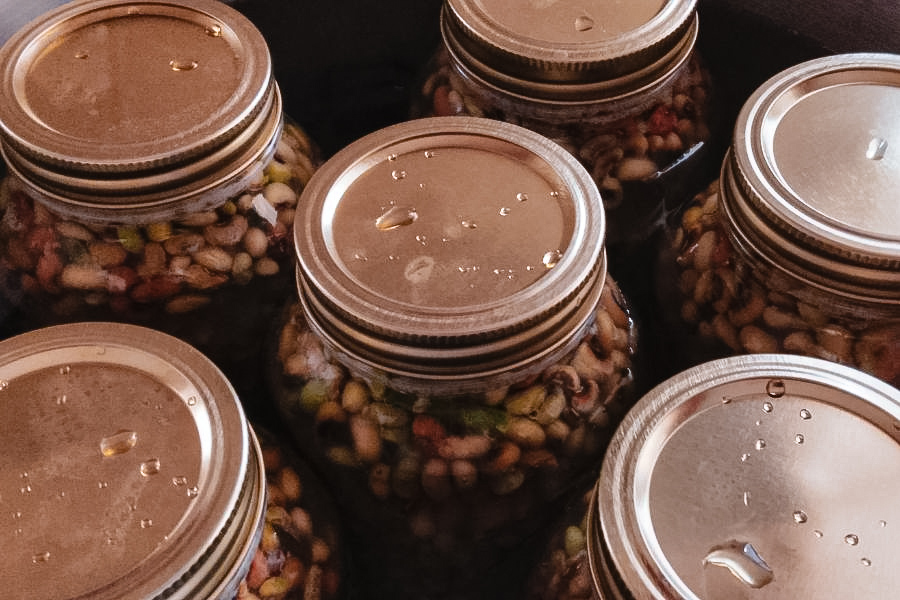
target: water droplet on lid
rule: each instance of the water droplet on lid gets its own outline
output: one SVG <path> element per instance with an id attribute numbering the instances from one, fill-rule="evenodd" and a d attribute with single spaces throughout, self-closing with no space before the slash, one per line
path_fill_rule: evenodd
<path id="1" fill-rule="evenodd" d="M 806 409 L 801 409 L 799 415 L 800 413 L 800 418 L 804 420 L 809 420 L 813 417 L 812 416 L 810 411 Z"/>
<path id="2" fill-rule="evenodd" d="M 727 405 L 732 403 L 732 398 L 727 397 L 723 397 L 722 399 L 722 403 L 723 405 Z"/>
<path id="3" fill-rule="evenodd" d="M 502 216 L 507 216 L 511 213 L 511 209 L 508 207 L 501 207 L 499 211 L 499 215 Z"/>
<path id="4" fill-rule="evenodd" d="M 59 368 L 59 373 L 62 375 L 66 375 L 70 374 L 71 370 L 70 366 L 66 365 Z"/>
<path id="5" fill-rule="evenodd" d="M 528 195 L 525 193 L 521 192 L 516 195 L 516 199 L 520 202 L 524 202 L 528 200 Z"/>
<path id="6" fill-rule="evenodd" d="M 866 152 L 866 157 L 871 160 L 879 160 L 883 159 L 886 153 L 888 146 L 887 140 L 879 137 L 874 137 L 868 144 Z"/>
<path id="7" fill-rule="evenodd" d="M 424 153 L 425 158 L 432 158 L 436 156 L 436 155 L 435 151 L 431 150 L 426 150 Z"/>
<path id="8" fill-rule="evenodd" d="M 20 511 L 14 511 L 12 516 L 13 516 L 14 519 L 20 519 L 22 516 L 22 512 Z"/>
<path id="9" fill-rule="evenodd" d="M 824 534 L 821 530 L 814 530 L 813 533 L 814 536 L 819 539 L 823 538 Z"/>
<path id="10" fill-rule="evenodd" d="M 863 566 L 868 567 L 872 565 L 872 563 L 870 559 L 864 557 L 860 559 L 860 564 Z"/>
<path id="11" fill-rule="evenodd" d="M 198 400 L 196 396 L 190 396 L 187 400 L 188 407 L 189 406 L 194 406 L 197 404 Z"/>
<path id="12" fill-rule="evenodd" d="M 406 171 L 402 170 L 393 170 L 391 174 L 391 177 L 395 180 L 400 180 L 404 179 L 408 176 L 407 175 Z"/>
<path id="13" fill-rule="evenodd" d="M 553 250 L 545 252 L 541 261 L 544 266 L 549 269 L 555 267 L 559 261 L 562 257 L 562 253 L 558 250 Z"/>
<path id="14" fill-rule="evenodd" d="M 474 221 L 467 219 L 461 220 L 461 224 L 464 228 L 469 229 L 476 229 L 478 224 Z"/>
<path id="15" fill-rule="evenodd" d="M 353 253 L 353 259 L 361 262 L 365 262 L 369 260 L 367 256 L 364 252 L 360 251 Z"/>
<path id="16" fill-rule="evenodd" d="M 49 561 L 51 557 L 51 552 L 47 551 L 35 553 L 32 557 L 32 563 L 37 564 L 45 563 Z"/>
<path id="17" fill-rule="evenodd" d="M 398 155 L 394 153 L 388 155 L 387 160 L 391 162 L 395 161 L 398 159 Z"/>
<path id="18" fill-rule="evenodd" d="M 174 59 L 169 61 L 169 65 L 172 71 L 178 72 L 189 71 L 196 69 L 199 65 L 197 61 L 191 60 L 182 60 Z"/>
<path id="19" fill-rule="evenodd" d="M 187 496 L 190 498 L 194 498 L 198 496 L 199 494 L 199 490 L 198 486 L 194 485 L 196 486 L 192 486 L 187 489 Z"/>
<path id="20" fill-rule="evenodd" d="M 703 560 L 703 566 L 710 565 L 725 567 L 741 582 L 755 589 L 762 588 L 774 579 L 774 573 L 751 543 L 731 541 L 712 548 Z"/>
<path id="21" fill-rule="evenodd" d="M 579 32 L 583 32 L 591 30 L 595 25 L 594 21 L 590 16 L 583 15 L 576 18 L 574 22 L 575 30 Z"/>
<path id="22" fill-rule="evenodd" d="M 375 220 L 375 224 L 378 229 L 382 231 L 386 231 L 410 225 L 418 219 L 418 214 L 414 208 L 410 207 L 392 206 L 385 212 Z"/>
<path id="23" fill-rule="evenodd" d="M 751 499 L 751 492 L 746 490 L 743 494 L 743 504 L 748 507 Z"/>
<path id="24" fill-rule="evenodd" d="M 133 431 L 124 429 L 118 431 L 112 435 L 102 439 L 100 443 L 100 449 L 103 456 L 109 457 L 125 453 L 134 448 L 137 442 L 137 433 Z"/>
<path id="25" fill-rule="evenodd" d="M 153 520 L 149 518 L 145 518 L 140 521 L 140 527 L 143 529 L 147 529 L 153 526 Z"/>
<path id="26" fill-rule="evenodd" d="M 550 192 L 550 197 L 556 199 L 560 197 L 560 192 L 555 190 Z"/>
<path id="27" fill-rule="evenodd" d="M 427 236 L 423 235 L 417 235 L 415 238 L 417 242 L 423 246 L 427 246 Z"/>
<path id="28" fill-rule="evenodd" d="M 740 458 L 741 462 L 743 463 L 748 461 L 750 457 L 751 456 L 747 453 L 743 453 Z"/>
<path id="29" fill-rule="evenodd" d="M 60 405 L 65 405 L 67 401 L 67 396 L 64 394 L 62 394 L 56 397 L 56 404 L 62 406 Z"/>
<path id="30" fill-rule="evenodd" d="M 0 380 L 0 391 L 6 390 L 9 386 L 9 381 L 5 380 Z"/>
<path id="31" fill-rule="evenodd" d="M 140 470 L 141 475 L 146 477 L 153 475 L 158 474 L 160 469 L 160 460 L 157 458 L 152 458 L 141 463 Z"/>
<path id="32" fill-rule="evenodd" d="M 79 51 L 75 53 L 74 58 L 81 60 L 87 59 L 90 55 L 85 51 Z"/>
<path id="33" fill-rule="evenodd" d="M 773 403 L 769 402 L 765 402 L 763 405 L 763 411 L 766 413 L 770 414 L 774 411 L 774 407 Z"/>
<path id="34" fill-rule="evenodd" d="M 808 521 L 808 517 L 806 513 L 802 510 L 798 510 L 793 512 L 793 519 L 795 523 L 800 524 L 806 523 Z"/>
<path id="35" fill-rule="evenodd" d="M 797 434 L 795 435 L 794 440 L 795 444 L 800 445 L 801 445 L 805 442 L 805 438 L 803 434 Z"/>
<path id="36" fill-rule="evenodd" d="M 33 490 L 32 486 L 29 484 L 20 488 L 20 493 L 24 495 L 27 494 L 31 493 Z"/>
<path id="37" fill-rule="evenodd" d="M 879 522 L 879 526 L 883 528 L 885 528 L 887 525 L 887 521 L 885 520 L 880 520 Z"/>
<path id="38" fill-rule="evenodd" d="M 755 444 L 755 448 L 758 450 L 762 450 L 762 449 L 766 448 L 766 441 L 762 439 L 758 439 Z"/>
<path id="39" fill-rule="evenodd" d="M 217 23 L 209 24 L 205 29 L 205 33 L 212 37 L 221 37 L 223 29 L 221 25 Z"/>
<path id="40" fill-rule="evenodd" d="M 109 486 L 109 482 L 105 481 L 102 481 L 98 482 L 98 488 L 103 489 L 107 489 Z"/>
<path id="41" fill-rule="evenodd" d="M 770 380 L 766 386 L 766 391 L 768 395 L 772 398 L 780 398 L 784 396 L 786 389 L 785 383 L 781 380 Z"/>
<path id="42" fill-rule="evenodd" d="M 844 541 L 847 545 L 854 546 L 859 545 L 859 537 L 855 534 L 851 534 L 844 535 Z"/>
<path id="43" fill-rule="evenodd" d="M 174 486 L 179 487 L 187 485 L 187 477 L 183 476 L 175 476 L 172 478 L 172 482 Z"/>

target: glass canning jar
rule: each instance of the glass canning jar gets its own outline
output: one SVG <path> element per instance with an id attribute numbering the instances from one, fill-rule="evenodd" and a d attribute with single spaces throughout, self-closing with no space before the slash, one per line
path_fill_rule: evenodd
<path id="1" fill-rule="evenodd" d="M 900 562 L 892 529 L 900 519 L 896 498 L 900 490 L 900 390 L 853 367 L 811 357 L 785 354 L 752 354 L 717 359 L 685 370 L 652 389 L 626 415 L 609 446 L 587 515 L 587 553 L 597 599 L 681 599 L 688 600 L 852 597 L 883 598 L 892 596 L 900 583 Z"/>
<path id="2" fill-rule="evenodd" d="M 607 245 L 611 249 L 612 272 L 619 273 L 617 260 L 637 271 L 633 264 L 650 237 L 659 232 L 666 213 L 678 207 L 713 176 L 718 159 L 709 160 L 715 125 L 711 79 L 695 49 L 699 24 L 694 0 L 642 0 L 624 5 L 607 0 L 511 3 L 500 0 L 445 0 L 440 22 L 443 44 L 429 64 L 422 85 L 413 101 L 413 116 L 473 115 L 511 122 L 535 130 L 564 146 L 585 165 L 601 192 L 608 220 Z"/>
<path id="3" fill-rule="evenodd" d="M 355 542 L 354 571 L 373 598 L 499 598 L 510 592 L 500 564 L 548 517 L 548 509 L 600 459 L 613 426 L 632 400 L 637 333 L 627 302 L 606 270 L 605 218 L 597 189 L 583 167 L 561 147 L 528 129 L 480 117 L 438 117 L 414 120 L 380 130 L 354 142 L 324 163 L 305 189 L 295 226 L 298 296 L 286 308 L 271 366 L 274 397 L 297 442 L 331 485 Z"/>
<path id="4" fill-rule="evenodd" d="M 266 509 L 262 533 L 246 576 L 241 582 L 235 600 L 332 600 L 343 597 L 344 568 L 341 527 L 333 499 L 320 479 L 295 452 L 289 439 L 280 432 L 252 423 L 253 430 L 259 440 L 266 479 Z"/>
<path id="5" fill-rule="evenodd" d="M 900 102 L 900 56 L 885 54 L 844 54 L 803 62 L 776 75 L 755 91 L 742 108 L 735 127 L 733 144 L 723 163 L 720 178 L 697 196 L 673 221 L 671 237 L 660 256 L 659 304 L 676 368 L 733 353 L 786 352 L 815 356 L 859 367 L 895 385 L 900 384 L 900 208 L 894 193 L 900 183 L 900 164 L 893 149 L 900 120 L 890 108 Z"/>
<path id="6" fill-rule="evenodd" d="M 0 284 L 8 309 L 5 323 L 14 333 L 32 327 L 69 321 L 99 319 L 132 322 L 161 329 L 188 340 L 217 361 L 228 359 L 236 364 L 259 353 L 258 341 L 291 284 L 293 273 L 289 231 L 299 194 L 318 162 L 316 149 L 302 129 L 282 114 L 282 103 L 265 40 L 249 20 L 229 6 L 210 0 L 188 0 L 180 3 L 94 0 L 66 4 L 41 16 L 13 36 L 0 51 L 4 103 L 0 104 L 0 145 L 8 172 L 0 185 Z"/>
<path id="7" fill-rule="evenodd" d="M 168 598 L 183 600 L 234 600 L 264 533 L 266 494 L 263 455 L 231 385 L 211 361 L 185 342 L 156 330 L 123 323 L 92 322 L 66 324 L 37 329 L 0 341 L 0 420 L 3 424 L 0 459 L 0 544 L 3 548 L 0 581 L 6 594 L 21 600 L 68 600 L 78 598 L 113 600 Z"/>

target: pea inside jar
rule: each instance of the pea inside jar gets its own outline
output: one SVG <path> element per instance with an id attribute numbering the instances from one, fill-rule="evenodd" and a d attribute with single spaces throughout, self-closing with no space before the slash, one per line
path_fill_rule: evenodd
<path id="1" fill-rule="evenodd" d="M 385 592 L 398 582 L 409 597 L 474 597 L 483 592 L 487 573 L 499 588 L 507 583 L 500 566 L 547 517 L 546 511 L 601 458 L 606 443 L 632 395 L 637 334 L 627 301 L 606 269 L 602 204 L 583 167 L 551 141 L 522 128 L 479 118 L 419 119 L 371 134 L 329 159 L 304 192 L 304 215 L 295 221 L 299 298 L 285 309 L 272 368 L 278 406 L 304 450 L 321 468 L 361 541 L 357 563 L 366 585 Z"/>

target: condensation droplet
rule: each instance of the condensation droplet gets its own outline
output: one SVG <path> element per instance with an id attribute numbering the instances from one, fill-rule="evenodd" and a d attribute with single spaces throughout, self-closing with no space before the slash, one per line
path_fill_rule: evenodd
<path id="1" fill-rule="evenodd" d="M 560 192 L 555 190 L 553 192 L 552 190 L 549 194 L 551 198 L 558 199 L 560 196 Z"/>
<path id="2" fill-rule="evenodd" d="M 758 450 L 762 450 L 767 447 L 765 446 L 767 445 L 765 440 L 763 439 L 758 439 L 755 444 L 755 448 Z"/>
<path id="3" fill-rule="evenodd" d="M 880 520 L 879 522 L 879 526 L 884 529 L 887 525 L 887 521 L 885 520 Z"/>
<path id="4" fill-rule="evenodd" d="M 22 512 L 20 511 L 14 511 L 12 514 L 13 519 L 20 519 L 22 516 Z"/>
<path id="5" fill-rule="evenodd" d="M 541 261 L 544 266 L 549 269 L 555 267 L 558 263 L 562 256 L 562 253 L 558 250 L 552 250 L 546 252 L 542 257 Z"/>
<path id="6" fill-rule="evenodd" d="M 221 25 L 217 23 L 209 24 L 205 29 L 205 33 L 212 37 L 221 37 L 223 29 Z"/>
<path id="7" fill-rule="evenodd" d="M 722 403 L 723 405 L 727 405 L 732 403 L 732 398 L 727 397 L 723 397 L 722 399 Z"/>
<path id="8" fill-rule="evenodd" d="M 813 534 L 817 539 L 819 539 L 823 538 L 824 534 L 821 530 L 815 530 L 814 529 Z"/>
<path id="9" fill-rule="evenodd" d="M 149 518 L 145 518 L 140 521 L 140 527 L 143 529 L 147 529 L 153 526 L 153 520 Z"/>
<path id="10" fill-rule="evenodd" d="M 0 380 L 0 391 L 6 390 L 9 386 L 9 381 L 5 380 Z"/>
<path id="11" fill-rule="evenodd" d="M 417 235 L 415 238 L 418 243 L 423 246 L 427 246 L 427 236 L 423 235 Z"/>
<path id="12" fill-rule="evenodd" d="M 793 519 L 795 523 L 800 524 L 806 523 L 808 520 L 808 515 L 804 511 L 800 510 L 793 511 Z"/>
<path id="13" fill-rule="evenodd" d="M 98 482 L 98 488 L 101 489 L 107 489 L 109 486 L 109 482 L 105 481 L 102 481 Z"/>
<path id="14" fill-rule="evenodd" d="M 871 160 L 879 160 L 883 159 L 886 153 L 888 146 L 887 140 L 879 137 L 874 137 L 868 144 L 866 153 L 866 157 Z"/>
<path id="15" fill-rule="evenodd" d="M 157 458 L 152 458 L 141 463 L 140 470 L 141 475 L 146 477 L 154 475 L 159 473 L 160 467 L 160 460 Z"/>
<path id="16" fill-rule="evenodd" d="M 195 485 L 190 487 L 187 490 L 187 496 L 190 498 L 194 498 L 198 496 L 199 494 L 199 490 L 198 486 Z"/>
<path id="17" fill-rule="evenodd" d="M 765 402 L 763 405 L 763 411 L 770 414 L 774 411 L 774 407 L 773 403 L 769 402 Z"/>
<path id="18" fill-rule="evenodd" d="M 511 209 L 508 207 L 501 207 L 499 211 L 499 215 L 502 216 L 507 216 L 511 213 Z"/>
<path id="19" fill-rule="evenodd" d="M 848 545 L 853 546 L 857 546 L 859 543 L 859 537 L 855 534 L 850 534 L 844 535 L 844 542 Z"/>
<path id="20" fill-rule="evenodd" d="M 71 367 L 67 365 L 59 367 L 59 373 L 62 375 L 66 375 L 70 374 L 71 370 Z"/>
<path id="21" fill-rule="evenodd" d="M 411 225 L 417 220 L 418 214 L 414 208 L 410 207 L 392 206 L 375 220 L 375 224 L 378 229 L 382 231 L 386 231 L 395 229 L 399 227 Z"/>
<path id="22" fill-rule="evenodd" d="M 388 161 L 391 162 L 395 161 L 398 159 L 398 155 L 394 153 L 391 153 L 387 158 Z"/>
<path id="23" fill-rule="evenodd" d="M 762 588 L 774 579 L 774 574 L 772 570 L 762 558 L 752 544 L 735 541 L 713 547 L 703 560 L 703 566 L 712 565 L 727 568 L 733 576 L 746 585 L 755 589 Z"/>
<path id="24" fill-rule="evenodd" d="M 517 201 L 522 202 L 524 202 L 528 200 L 528 195 L 523 192 L 519 192 L 521 193 L 517 193 L 516 197 Z"/>
<path id="25" fill-rule="evenodd" d="M 872 564 L 871 560 L 867 558 L 864 557 L 860 559 L 860 564 L 865 567 L 870 567 Z"/>
<path id="26" fill-rule="evenodd" d="M 137 442 L 137 433 L 133 431 L 123 429 L 110 436 L 103 438 L 100 443 L 100 449 L 103 456 L 109 457 L 125 453 L 134 448 Z"/>
<path id="27" fill-rule="evenodd" d="M 813 417 L 812 416 L 810 411 L 806 409 L 801 409 L 799 415 L 800 413 L 800 418 L 804 420 L 809 420 Z"/>
<path id="28" fill-rule="evenodd" d="M 431 150 L 425 150 L 424 153 L 425 158 L 432 158 L 436 156 L 436 155 L 435 151 Z"/>
<path id="29" fill-rule="evenodd" d="M 368 261 L 368 257 L 364 252 L 360 251 L 353 253 L 353 259 L 362 262 L 366 262 Z"/>
<path id="30" fill-rule="evenodd" d="M 173 476 L 172 481 L 173 485 L 177 487 L 181 487 L 187 485 L 187 477 L 183 476 Z"/>
<path id="31" fill-rule="evenodd" d="M 740 458 L 741 462 L 744 463 L 748 461 L 750 457 L 750 454 L 746 453 L 743 453 Z"/>
<path id="32" fill-rule="evenodd" d="M 169 65 L 172 71 L 181 72 L 186 71 L 190 71 L 196 69 L 199 65 L 197 61 L 191 60 L 182 60 L 174 59 L 169 61 Z"/>
<path id="33" fill-rule="evenodd" d="M 51 552 L 47 551 L 35 553 L 32 557 L 32 563 L 37 564 L 45 563 L 49 561 L 51 557 Z"/>
<path id="34" fill-rule="evenodd" d="M 583 15 L 576 18 L 574 24 L 575 29 L 579 32 L 583 32 L 591 30 L 594 26 L 594 21 L 590 16 Z"/>
<path id="35" fill-rule="evenodd" d="M 20 493 L 24 495 L 31 493 L 33 490 L 32 486 L 29 484 L 26 485 L 20 488 Z"/>
<path id="36" fill-rule="evenodd" d="M 79 60 L 84 60 L 88 58 L 89 54 L 85 51 L 79 51 L 75 53 L 74 58 L 78 59 Z"/>
<path id="37" fill-rule="evenodd" d="M 743 502 L 744 506 L 749 507 L 750 502 L 751 498 L 751 492 L 746 490 L 743 494 Z"/>
<path id="38" fill-rule="evenodd" d="M 405 179 L 407 175 L 406 171 L 397 169 L 399 170 L 392 170 L 391 175 L 392 179 L 397 180 L 397 181 Z"/>
<path id="39" fill-rule="evenodd" d="M 190 396 L 187 400 L 187 405 L 190 406 L 195 406 L 198 402 L 198 400 L 196 396 Z"/>
<path id="40" fill-rule="evenodd" d="M 795 444 L 800 445 L 801 445 L 805 442 L 805 438 L 803 434 L 799 433 L 795 435 L 794 440 Z"/>
<path id="41" fill-rule="evenodd" d="M 467 229 L 476 229 L 478 224 L 474 221 L 468 219 L 464 219 L 460 221 L 462 226 L 463 227 Z"/>
<path id="42" fill-rule="evenodd" d="M 60 394 L 62 395 L 57 396 L 55 401 L 57 405 L 61 406 L 66 404 L 67 402 L 67 396 L 64 394 Z"/>
<path id="43" fill-rule="evenodd" d="M 786 387 L 784 382 L 781 380 L 770 380 L 766 386 L 766 392 L 770 398 L 780 398 L 784 396 Z"/>

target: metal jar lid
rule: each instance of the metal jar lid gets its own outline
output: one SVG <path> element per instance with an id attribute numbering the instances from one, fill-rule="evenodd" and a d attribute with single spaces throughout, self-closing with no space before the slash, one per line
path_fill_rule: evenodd
<path id="1" fill-rule="evenodd" d="M 7 165 L 57 212 L 89 221 L 150 222 L 217 205 L 241 189 L 261 169 L 260 162 L 273 152 L 282 123 L 280 96 L 273 78 L 269 52 L 261 33 L 239 12 L 216 0 L 187 0 L 177 3 L 154 0 L 89 0 L 68 3 L 39 17 L 14 35 L 0 50 L 2 98 L 0 105 L 0 138 Z"/>
<path id="2" fill-rule="evenodd" d="M 900 589 L 900 556 L 896 551 L 900 505 L 900 390 L 850 367 L 808 357 L 762 354 L 724 359 L 696 366 L 657 386 L 635 405 L 616 432 L 603 464 L 590 513 L 590 562 L 602 598 L 676 599 L 890 598 Z"/>
<path id="3" fill-rule="evenodd" d="M 620 3 L 607 0 L 540 2 L 510 2 L 503 0 L 446 0 L 440 22 L 445 45 L 471 75 L 507 92 L 550 101 L 578 101 L 604 99 L 634 93 L 663 81 L 693 53 L 697 34 L 696 0 L 639 0 L 629 2 L 626 10 Z"/>
<path id="4" fill-rule="evenodd" d="M 536 370 L 570 349 L 593 315 L 605 278 L 605 219 L 599 193 L 585 169 L 560 146 L 522 127 L 475 117 L 440 117 L 409 121 L 374 132 L 347 146 L 324 164 L 305 188 L 295 224 L 299 291 L 309 322 L 332 350 L 370 377 L 387 378 L 396 389 L 419 390 L 442 384 L 461 393 L 490 379 L 522 376 L 522 372 Z"/>
<path id="5" fill-rule="evenodd" d="M 105 323 L 76 323 L 37 330 L 0 342 L 0 548 L 0 585 L 20 600 L 66 600 L 80 598 L 119 600 L 233 598 L 259 542 L 265 510 L 265 484 L 261 453 L 230 384 L 208 359 L 187 344 L 159 332 L 132 325 Z"/>
<path id="6" fill-rule="evenodd" d="M 900 56 L 887 54 L 843 54 L 812 60 L 785 70 L 761 85 L 743 106 L 736 123 L 732 148 L 722 167 L 722 206 L 732 226 L 733 242 L 762 256 L 766 261 L 813 284 L 849 296 L 896 304 L 900 299 L 900 202 L 896 201 L 900 183 Z"/>

